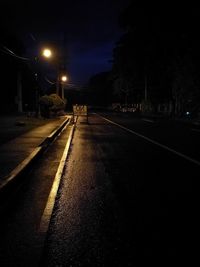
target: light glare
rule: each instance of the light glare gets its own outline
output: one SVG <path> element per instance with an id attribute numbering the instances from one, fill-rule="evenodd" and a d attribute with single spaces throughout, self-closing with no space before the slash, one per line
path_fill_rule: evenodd
<path id="1" fill-rule="evenodd" d="M 67 81 L 67 76 L 65 75 L 64 74 L 61 78 L 62 81 L 65 82 Z"/>
<path id="2" fill-rule="evenodd" d="M 43 56 L 47 58 L 50 58 L 52 55 L 52 53 L 50 49 L 44 49 L 43 52 Z"/>

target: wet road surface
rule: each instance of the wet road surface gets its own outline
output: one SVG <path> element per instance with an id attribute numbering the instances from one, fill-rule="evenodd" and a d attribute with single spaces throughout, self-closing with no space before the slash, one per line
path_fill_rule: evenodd
<path id="1" fill-rule="evenodd" d="M 88 126 L 83 118 L 79 117 L 77 124 L 70 155 L 66 163 L 65 173 L 62 178 L 42 260 L 41 266 L 144 266 L 152 264 L 158 266 L 179 266 L 183 264 L 191 264 L 198 257 L 196 242 L 199 236 L 198 204 L 199 200 L 198 183 L 200 167 L 199 161 L 199 137 L 189 129 L 180 125 L 164 123 L 150 124 L 140 119 L 132 119 L 108 117 L 118 123 L 123 123 L 130 131 L 123 129 L 96 115 L 90 115 Z M 142 137 L 141 134 L 164 145 L 163 147 Z M 197 161 L 188 160 L 180 155 L 185 155 Z M 171 147 L 173 151 L 165 148 Z M 182 154 L 172 152 L 179 152 L 179 148 Z M 133 130 L 140 134 L 132 133 Z"/>

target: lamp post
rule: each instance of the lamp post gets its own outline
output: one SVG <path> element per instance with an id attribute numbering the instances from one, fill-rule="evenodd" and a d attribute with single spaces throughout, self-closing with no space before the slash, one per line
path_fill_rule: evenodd
<path id="1" fill-rule="evenodd" d="M 65 74 L 60 74 L 60 72 L 58 73 L 57 82 L 57 88 L 56 92 L 58 96 L 59 95 L 63 100 L 64 98 L 64 89 L 63 85 L 67 82 L 68 78 Z"/>
<path id="2" fill-rule="evenodd" d="M 39 102 L 40 94 L 38 86 L 38 77 L 37 68 L 38 62 L 38 58 L 36 55 L 35 59 L 36 69 L 35 77 L 36 85 L 36 111 L 35 116 L 38 117 L 40 116 L 40 107 Z M 52 56 L 52 50 L 48 48 L 43 48 L 45 49 L 42 49 L 40 55 L 38 56 L 42 55 L 41 56 L 46 59 L 50 59 Z"/>
<path id="3" fill-rule="evenodd" d="M 66 83 L 68 79 L 66 75 L 61 75 L 61 98 L 64 99 L 64 85 L 63 87 L 64 83 Z"/>

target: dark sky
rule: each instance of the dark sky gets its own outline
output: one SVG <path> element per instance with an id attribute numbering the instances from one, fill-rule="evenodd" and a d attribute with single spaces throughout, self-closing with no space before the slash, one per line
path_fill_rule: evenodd
<path id="1" fill-rule="evenodd" d="M 112 59 L 112 50 L 122 33 L 122 29 L 119 28 L 118 21 L 119 14 L 128 6 L 129 0 L 75 0 L 67 1 L 61 0 L 53 1 L 39 0 L 13 1 L 1 0 L 0 7 L 1 23 L 21 37 L 25 43 L 27 52 L 31 54 L 40 43 L 51 42 L 60 45 L 65 37 L 66 58 L 70 81 L 71 83 L 80 84 L 86 83 L 91 75 L 103 71 L 109 70 L 111 66 L 110 59 Z"/>

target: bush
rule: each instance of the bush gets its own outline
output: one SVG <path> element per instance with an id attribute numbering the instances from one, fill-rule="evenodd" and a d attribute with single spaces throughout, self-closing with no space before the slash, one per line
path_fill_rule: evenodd
<path id="1" fill-rule="evenodd" d="M 41 116 L 49 118 L 48 117 L 50 116 L 50 112 L 56 113 L 57 114 L 59 112 L 64 111 L 66 105 L 66 101 L 65 101 L 62 99 L 56 94 L 53 94 L 49 95 L 45 95 L 41 97 L 39 102 L 40 104 L 41 112 Z"/>
<path id="2" fill-rule="evenodd" d="M 53 104 L 50 108 L 50 110 L 55 112 L 60 111 L 65 109 L 66 102 L 62 99 L 56 94 L 53 94 L 49 95 L 50 100 Z"/>

